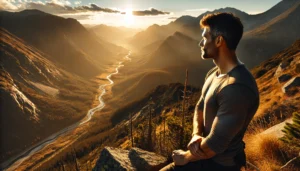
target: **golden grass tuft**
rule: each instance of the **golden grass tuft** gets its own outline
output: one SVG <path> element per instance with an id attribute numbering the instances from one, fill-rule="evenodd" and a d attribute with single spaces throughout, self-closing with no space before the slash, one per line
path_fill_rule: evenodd
<path id="1" fill-rule="evenodd" d="M 289 151 L 284 143 L 279 140 L 274 136 L 270 135 L 262 135 L 259 134 L 255 135 L 247 135 L 246 142 L 246 147 L 245 149 L 247 157 L 247 160 L 256 166 L 261 170 L 263 171 L 267 171 L 280 170 L 280 167 L 285 164 L 288 160 L 286 156 L 287 156 L 288 151 Z"/>

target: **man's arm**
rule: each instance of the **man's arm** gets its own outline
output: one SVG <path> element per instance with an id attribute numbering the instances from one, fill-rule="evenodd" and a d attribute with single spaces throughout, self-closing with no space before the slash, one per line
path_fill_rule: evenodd
<path id="1" fill-rule="evenodd" d="M 203 109 L 204 103 L 203 96 L 201 96 L 195 107 L 194 115 L 193 120 L 193 129 L 192 138 L 188 144 L 187 146 L 190 151 L 195 152 L 199 149 L 199 145 L 197 145 L 200 139 L 201 141 L 203 137 L 202 138 L 204 124 L 203 123 Z"/>
<path id="2" fill-rule="evenodd" d="M 193 118 L 193 134 L 191 135 L 197 135 L 202 136 L 204 124 L 203 126 L 203 108 L 204 102 L 203 97 L 202 95 L 196 105 Z"/>
<path id="3" fill-rule="evenodd" d="M 210 158 L 219 153 L 221 153 L 228 148 L 229 145 L 234 136 L 243 128 L 248 112 L 252 105 L 255 100 L 255 95 L 246 87 L 242 85 L 229 85 L 221 90 L 217 98 L 219 107 L 217 114 L 213 122 L 211 130 L 208 136 L 202 139 L 201 143 L 199 144 L 200 148 L 196 153 L 196 155 L 190 156 L 191 161 Z"/>

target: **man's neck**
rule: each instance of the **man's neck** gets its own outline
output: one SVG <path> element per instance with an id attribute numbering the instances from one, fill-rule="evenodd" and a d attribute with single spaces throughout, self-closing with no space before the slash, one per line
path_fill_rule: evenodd
<path id="1" fill-rule="evenodd" d="M 215 65 L 217 66 L 220 72 L 220 73 L 217 74 L 226 74 L 230 71 L 236 66 L 240 64 L 241 64 L 241 63 L 236 56 L 236 54 L 234 53 L 230 53 L 232 54 L 227 54 L 227 56 L 221 56 L 218 58 L 214 60 Z"/>

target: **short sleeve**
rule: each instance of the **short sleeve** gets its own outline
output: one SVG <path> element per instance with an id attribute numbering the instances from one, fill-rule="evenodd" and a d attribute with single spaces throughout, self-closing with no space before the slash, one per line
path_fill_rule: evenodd
<path id="1" fill-rule="evenodd" d="M 217 95 L 217 102 L 219 107 L 215 118 L 213 122 L 211 130 L 206 140 L 207 144 L 214 152 L 219 153 L 225 151 L 228 147 L 231 141 L 244 126 L 247 116 L 255 100 L 255 96 L 253 92 L 249 88 L 244 85 L 240 84 L 234 84 L 224 87 Z"/>

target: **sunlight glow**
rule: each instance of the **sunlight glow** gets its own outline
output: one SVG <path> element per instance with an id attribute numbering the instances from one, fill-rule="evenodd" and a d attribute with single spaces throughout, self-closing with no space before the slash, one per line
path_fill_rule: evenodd
<path id="1" fill-rule="evenodd" d="M 132 26 L 130 25 L 134 24 L 134 17 L 132 13 L 132 9 L 126 9 L 126 12 L 124 20 L 126 21 L 124 21 L 126 26 Z"/>

